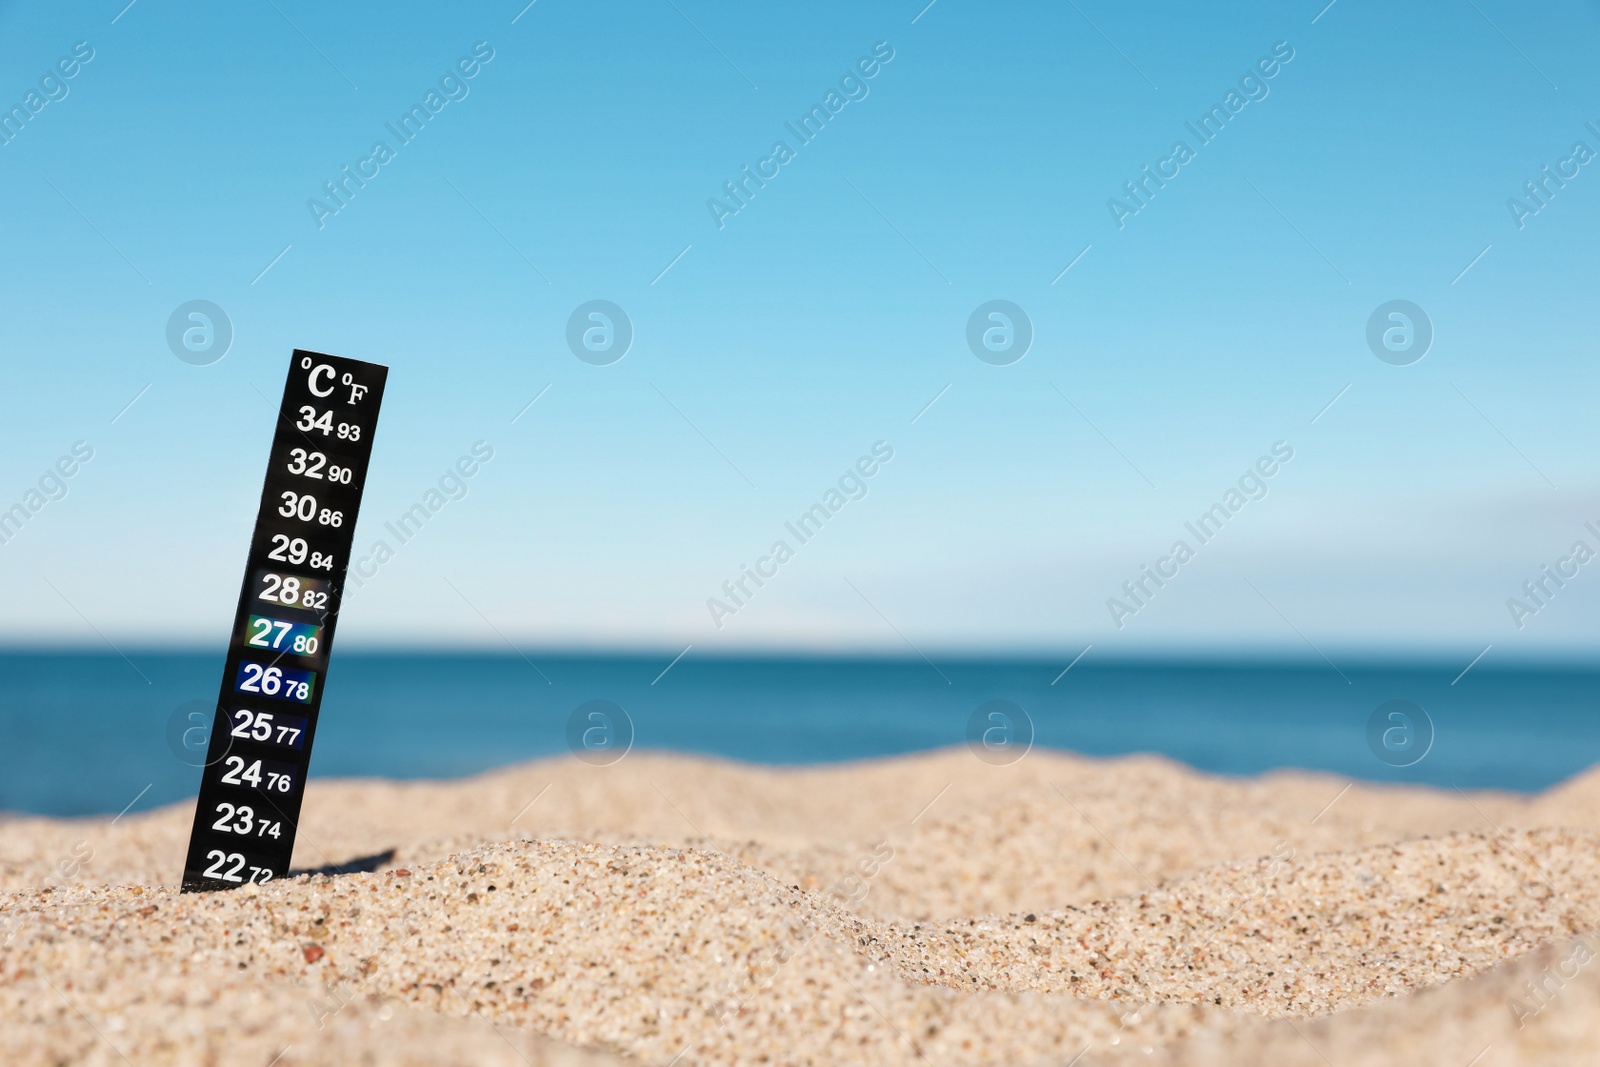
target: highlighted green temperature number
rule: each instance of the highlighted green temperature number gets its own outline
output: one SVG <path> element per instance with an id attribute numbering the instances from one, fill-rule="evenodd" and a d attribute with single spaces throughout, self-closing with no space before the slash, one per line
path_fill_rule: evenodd
<path id="1" fill-rule="evenodd" d="M 295 623 L 251 614 L 248 621 L 246 643 L 250 647 L 289 652 L 298 655 L 315 656 L 320 648 L 322 627 L 313 624 Z"/>

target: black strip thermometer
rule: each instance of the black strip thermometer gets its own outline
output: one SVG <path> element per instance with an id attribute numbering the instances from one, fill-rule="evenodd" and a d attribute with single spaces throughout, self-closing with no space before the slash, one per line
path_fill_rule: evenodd
<path id="1" fill-rule="evenodd" d="M 387 370 L 378 364 L 296 350 L 288 374 L 228 654 L 182 880 L 184 892 L 224 889 L 281 878 L 289 868 L 330 653 Z"/>

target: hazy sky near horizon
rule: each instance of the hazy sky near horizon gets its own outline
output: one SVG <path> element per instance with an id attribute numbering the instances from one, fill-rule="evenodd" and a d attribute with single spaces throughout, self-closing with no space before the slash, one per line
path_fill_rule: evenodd
<path id="1" fill-rule="evenodd" d="M 0 547 L 0 641 L 102 644 L 225 641 L 291 349 L 326 351 L 392 367 L 356 544 L 394 550 L 345 603 L 341 647 L 418 644 L 885 651 L 1145 652 L 1184 648 L 1329 654 L 1422 649 L 1461 659 L 1585 651 L 1600 637 L 1600 569 L 1572 559 L 1576 541 L 1600 553 L 1594 321 L 1600 215 L 1600 12 L 1571 1 L 1531 11 L 1497 0 L 1403 7 L 1354 0 L 1196 5 L 897 3 L 732 6 L 686 1 L 394 4 L 379 15 L 278 0 L 215 4 L 0 4 L 0 109 L 26 112 L 1 134 L 0 510 L 19 503 L 78 441 L 94 452 Z M 233 335 L 225 357 L 204 367 L 179 360 L 167 341 L 173 311 L 195 299 L 223 308 Z M 1004 366 L 977 358 L 967 339 L 974 310 L 995 299 L 1019 306 L 1034 335 L 1025 356 Z M 623 308 L 634 336 L 623 359 L 596 366 L 568 346 L 569 317 L 593 299 Z M 1395 299 L 1420 306 L 1434 335 L 1423 359 L 1395 366 L 1368 346 L 1369 317 Z M 404 544 L 387 528 L 480 441 L 494 456 Z M 814 536 L 803 542 L 787 528 L 875 447 L 892 452 Z M 1205 543 L 1187 527 L 1244 479 L 1235 510 Z M 1523 590 L 1547 565 L 1572 575 L 1532 600 Z M 393 128 L 416 104 L 428 121 L 406 141 Z M 759 564 L 771 575 L 733 597 L 723 589 Z M 1170 576 L 1128 595 L 1148 564 Z"/>

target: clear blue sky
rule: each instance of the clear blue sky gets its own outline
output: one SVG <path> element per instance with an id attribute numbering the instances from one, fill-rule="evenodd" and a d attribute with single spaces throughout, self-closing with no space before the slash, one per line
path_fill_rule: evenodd
<path id="1" fill-rule="evenodd" d="M 1575 652 L 1600 638 L 1600 563 L 1583 568 L 1517 628 L 1506 601 L 1583 539 L 1598 551 L 1595 322 L 1600 163 L 1584 164 L 1520 226 L 1506 202 L 1584 143 L 1600 153 L 1600 13 L 1571 1 L 1531 12 L 1500 0 L 1403 7 L 1361 1 L 1120 6 L 1106 3 L 713 5 L 699 0 L 421 4 L 343 11 L 287 0 L 200 4 L 0 4 L 0 106 L 24 108 L 1 151 L 0 508 L 16 503 L 81 439 L 95 454 L 0 550 L 0 641 L 97 644 L 220 641 L 230 623 L 283 375 L 297 345 L 392 366 L 357 545 L 365 551 L 478 440 L 495 458 L 346 604 L 342 646 L 429 642 L 700 649 L 970 650 L 1123 653 L 1180 649 L 1433 651 L 1457 658 Z M 565 341 L 569 315 L 594 298 L 622 306 L 635 330 L 627 357 L 603 367 L 577 359 Z M 1431 350 L 1408 367 L 1381 362 L 1365 339 L 1373 309 L 1396 298 L 1420 304 L 1434 326 Z M 168 350 L 168 317 L 195 298 L 224 308 L 235 336 L 220 362 L 195 367 Z M 968 316 L 996 298 L 1022 307 L 1035 336 L 1020 362 L 992 366 L 968 350 Z M 894 457 L 805 545 L 784 530 L 880 440 Z M 1281 440 L 1295 453 L 1206 545 L 1184 529 Z M 1183 538 L 1196 553 L 1119 628 L 1106 602 Z M 706 603 L 782 538 L 795 553 L 718 628 Z M 1147 165 L 1178 170 L 1120 229 L 1108 202 Z M 734 216 L 707 207 L 747 165 L 777 170 Z M 332 216 L 307 205 L 347 165 L 377 172 Z M 433 90 L 443 105 L 409 144 L 386 129 Z M 809 144 L 787 129 L 834 90 L 845 103 Z M 1209 144 L 1187 129 L 1233 90 L 1245 101 Z M 472 77 L 442 80 L 483 41 Z"/>

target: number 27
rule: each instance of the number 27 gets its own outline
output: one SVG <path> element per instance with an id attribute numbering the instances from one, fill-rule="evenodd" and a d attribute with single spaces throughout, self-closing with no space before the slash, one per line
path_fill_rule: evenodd
<path id="1" fill-rule="evenodd" d="M 258 619 L 254 624 L 260 630 L 250 636 L 248 643 L 257 647 L 266 647 L 279 648 L 283 639 L 292 628 L 292 624 L 280 621 L 265 619 Z M 275 637 L 268 638 L 275 626 L 279 632 Z"/>

